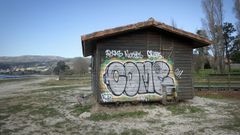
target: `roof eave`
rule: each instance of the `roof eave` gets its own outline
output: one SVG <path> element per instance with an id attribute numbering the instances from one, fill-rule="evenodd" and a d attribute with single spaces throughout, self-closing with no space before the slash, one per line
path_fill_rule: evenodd
<path id="1" fill-rule="evenodd" d="M 153 19 L 149 19 L 148 21 L 141 22 L 124 26 L 118 27 L 112 29 L 108 29 L 101 31 L 95 32 L 90 34 L 82 35 L 81 38 L 83 50 L 83 54 L 84 56 L 88 56 L 91 55 L 91 52 L 85 48 L 89 48 L 86 46 L 92 46 L 88 49 L 92 48 L 93 41 L 103 38 L 120 34 L 126 32 L 133 31 L 144 28 L 152 26 L 165 31 L 176 34 L 176 35 L 188 38 L 192 40 L 196 43 L 197 46 L 192 46 L 193 48 L 197 48 L 207 46 L 213 43 L 209 40 L 200 36 L 183 30 L 172 27 L 160 22 L 158 22 Z"/>

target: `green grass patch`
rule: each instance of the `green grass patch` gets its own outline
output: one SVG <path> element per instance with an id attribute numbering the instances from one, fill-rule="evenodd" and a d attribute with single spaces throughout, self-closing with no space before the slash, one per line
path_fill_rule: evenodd
<path id="1" fill-rule="evenodd" d="M 74 110 L 72 112 L 75 116 L 79 116 L 81 114 L 85 112 L 90 112 L 90 110 L 92 107 L 92 105 L 89 105 L 81 106 L 78 104 L 77 103 L 74 107 Z"/>
<path id="2" fill-rule="evenodd" d="M 5 114 L 5 115 L 0 114 L 0 120 L 3 120 L 9 117 L 10 115 L 9 114 Z"/>
<path id="3" fill-rule="evenodd" d="M 0 84 L 10 82 L 15 82 L 22 81 L 26 81 L 34 79 L 35 78 L 10 78 L 8 79 L 0 79 Z"/>
<path id="4" fill-rule="evenodd" d="M 120 134 L 123 135 L 145 135 L 146 134 L 143 130 L 137 129 L 126 129 Z"/>
<path id="5" fill-rule="evenodd" d="M 90 85 L 91 81 L 91 79 L 87 80 L 80 80 L 71 79 L 67 80 L 49 80 L 45 82 L 39 83 L 41 86 L 62 86 L 66 85 L 81 84 L 86 84 Z"/>
<path id="6" fill-rule="evenodd" d="M 176 115 L 188 113 L 195 113 L 204 112 L 204 110 L 200 108 L 194 106 L 186 105 L 170 105 L 165 108 L 173 113 L 172 114 Z"/>
<path id="7" fill-rule="evenodd" d="M 163 122 L 164 121 L 162 121 L 159 119 L 149 118 L 151 119 L 147 119 L 146 122 L 150 124 L 152 124 L 159 123 L 159 124 Z"/>
<path id="8" fill-rule="evenodd" d="M 237 69 L 231 69 L 231 72 L 234 73 L 240 73 L 240 69 L 239 68 Z"/>
<path id="9" fill-rule="evenodd" d="M 208 94 L 210 95 L 201 95 L 200 97 L 208 98 L 213 99 L 224 99 L 227 98 L 222 95 L 216 94 L 214 94 L 216 95 L 212 94 Z"/>
<path id="10" fill-rule="evenodd" d="M 194 78 L 205 78 L 209 76 L 209 74 L 211 74 L 218 73 L 212 69 L 200 69 L 199 71 L 194 73 L 193 76 L 194 74 Z"/>
<path id="11" fill-rule="evenodd" d="M 8 97 L 0 99 L 0 104 L 3 106 L 0 106 L 0 112 L 7 109 L 10 111 L 16 109 L 34 109 L 35 106 L 39 104 L 37 103 L 47 103 L 51 100 L 55 99 L 55 95 L 53 94 L 46 94 L 38 93 L 32 94 L 32 92 L 27 92 L 29 93 L 24 93 L 24 95 L 20 95 L 12 97 Z"/>
<path id="12" fill-rule="evenodd" d="M 27 127 L 28 126 L 20 126 L 20 127 L 12 129 L 2 129 L 4 130 L 0 131 L 0 135 L 8 135 L 19 132 L 20 131 Z"/>
<path id="13" fill-rule="evenodd" d="M 141 111 L 137 111 L 133 112 L 121 112 L 109 114 L 107 113 L 100 113 L 90 114 L 92 115 L 88 118 L 91 120 L 96 121 L 101 121 L 101 120 L 105 121 L 113 119 L 118 119 L 130 117 L 131 118 L 142 118 L 143 116 L 148 114 L 147 112 Z"/>
<path id="14" fill-rule="evenodd" d="M 56 87 L 44 89 L 42 89 L 31 91 L 31 93 L 45 92 L 48 91 L 48 92 L 52 92 L 63 91 L 75 88 L 78 88 L 80 86 L 64 86 L 60 87 Z"/>
<path id="15" fill-rule="evenodd" d="M 1 108 L 0 113 L 12 114 L 16 114 L 17 113 L 28 109 L 29 110 L 30 110 L 34 107 L 32 105 L 28 105 L 16 104 L 18 105 L 6 106 L 5 108 Z"/>
<path id="16" fill-rule="evenodd" d="M 42 107 L 41 107 L 30 112 L 30 115 L 41 115 L 45 117 L 48 117 L 59 116 L 60 114 L 56 109 L 46 106 Z"/>
<path id="17" fill-rule="evenodd" d="M 64 128 L 67 123 L 70 123 L 67 121 L 61 121 L 63 122 L 59 122 L 54 125 L 55 128 Z"/>
<path id="18" fill-rule="evenodd" d="M 17 96 L 9 97 L 5 97 L 0 99 L 0 104 L 4 105 L 8 105 L 7 104 L 15 102 L 20 103 L 26 102 L 27 104 L 28 100 L 29 100 L 33 98 L 36 98 L 34 97 L 31 95 L 32 96 L 28 95 L 19 95 Z"/>

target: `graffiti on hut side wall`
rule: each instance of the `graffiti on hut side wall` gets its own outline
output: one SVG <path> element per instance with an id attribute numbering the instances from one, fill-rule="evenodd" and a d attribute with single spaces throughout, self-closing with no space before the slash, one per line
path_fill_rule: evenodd
<path id="1" fill-rule="evenodd" d="M 131 58 L 135 59 L 139 59 L 143 58 L 143 56 L 141 52 L 142 51 L 133 51 L 131 52 L 128 50 L 123 51 L 119 50 L 106 50 L 105 53 L 107 58 L 117 57 L 118 58 L 122 58 L 122 57 L 131 59 Z M 147 57 L 150 58 L 163 58 L 160 52 L 157 51 L 147 50 Z"/>
<path id="2" fill-rule="evenodd" d="M 147 50 L 147 54 L 148 58 L 163 58 L 160 52 L 157 51 Z"/>
<path id="3" fill-rule="evenodd" d="M 130 58 L 135 59 L 139 59 L 143 58 L 143 56 L 141 52 L 142 51 L 133 51 L 131 52 L 127 50 L 123 51 L 119 50 L 106 50 L 105 53 L 107 58 L 110 58 L 115 57 L 120 58 L 122 57 L 132 59 Z"/>
<path id="4" fill-rule="evenodd" d="M 133 97 L 137 95 L 136 100 L 147 101 L 150 99 L 147 96 L 150 94 L 159 95 L 159 96 L 163 94 L 163 86 L 170 88 L 176 88 L 177 83 L 174 77 L 181 78 L 183 71 L 177 68 L 173 71 L 172 65 L 171 61 L 170 63 L 162 56 L 160 52 L 156 51 L 148 50 L 146 54 L 147 58 L 144 57 L 141 51 L 115 50 L 105 50 L 106 59 L 109 60 L 103 65 L 101 70 L 103 70 L 102 77 L 102 83 L 105 85 L 106 89 L 103 89 L 101 95 L 103 102 L 111 102 L 114 98 L 123 96 L 126 97 Z"/>
<path id="5" fill-rule="evenodd" d="M 180 79 L 183 72 L 183 70 L 181 70 L 178 68 L 176 68 L 174 72 L 175 76 Z"/>
<path id="6" fill-rule="evenodd" d="M 174 86 L 174 79 L 168 76 L 170 71 L 168 64 L 162 61 L 157 61 L 153 62 L 147 61 L 144 62 L 127 62 L 123 63 L 117 62 L 112 62 L 107 66 L 106 71 L 104 75 L 104 82 L 107 86 L 107 88 L 111 91 L 113 95 L 118 96 L 122 96 L 120 95 L 125 94 L 128 96 L 133 96 L 137 94 L 156 93 L 161 95 L 162 93 L 162 85 L 169 85 Z"/>
<path id="7" fill-rule="evenodd" d="M 112 100 L 112 95 L 110 93 L 104 92 L 105 93 L 101 93 L 101 97 L 104 103 L 105 102 L 111 102 Z"/>

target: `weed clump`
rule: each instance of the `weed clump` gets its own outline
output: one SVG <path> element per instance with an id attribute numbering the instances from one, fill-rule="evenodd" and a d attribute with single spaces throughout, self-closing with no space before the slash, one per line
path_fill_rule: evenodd
<path id="1" fill-rule="evenodd" d="M 172 112 L 172 114 L 177 115 L 187 113 L 195 113 L 204 112 L 204 110 L 200 108 L 194 106 L 186 105 L 169 105 L 171 106 L 167 106 L 166 109 Z"/>
<path id="2" fill-rule="evenodd" d="M 122 112 L 110 114 L 106 113 L 98 113 L 92 114 L 89 118 L 90 120 L 97 121 L 105 120 L 106 122 L 106 120 L 117 119 L 130 117 L 133 118 L 142 118 L 143 116 L 148 114 L 147 112 L 141 111 L 137 111 L 133 112 Z"/>
<path id="3" fill-rule="evenodd" d="M 77 116 L 85 112 L 90 112 L 90 111 L 92 107 L 92 105 L 89 105 L 81 106 L 78 104 L 74 106 L 74 111 L 73 109 L 72 113 Z"/>

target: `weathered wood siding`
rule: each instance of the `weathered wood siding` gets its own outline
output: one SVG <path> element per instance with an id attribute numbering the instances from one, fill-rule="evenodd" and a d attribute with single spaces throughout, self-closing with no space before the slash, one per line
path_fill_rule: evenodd
<path id="1" fill-rule="evenodd" d="M 103 96 L 108 97 L 112 95 L 101 95 L 105 90 L 110 91 L 106 84 L 104 86 L 103 82 L 105 78 L 103 78 L 104 74 L 103 73 L 107 69 L 103 69 L 103 63 L 106 62 L 106 50 L 119 50 L 123 52 L 127 50 L 131 52 L 137 51 L 144 55 L 142 59 L 147 60 L 147 50 L 151 50 L 153 51 L 160 52 L 164 59 L 163 62 L 169 62 L 170 58 L 174 64 L 170 71 L 169 75 L 173 80 L 177 82 L 177 88 L 178 98 L 183 99 L 188 99 L 193 97 L 191 69 L 192 59 L 192 51 L 191 42 L 185 39 L 166 32 L 149 28 L 147 29 L 138 30 L 133 32 L 124 33 L 120 35 L 114 36 L 99 40 L 97 42 L 95 55 L 93 57 L 93 79 L 92 83 L 93 87 L 93 91 L 97 92 L 99 102 L 103 102 Z M 110 101 L 116 102 L 114 101 L 123 101 L 146 100 L 161 100 L 161 94 L 148 92 L 144 94 L 137 94 L 133 96 L 127 96 L 126 92 L 123 92 L 123 96 L 115 95 L 115 99 Z M 175 69 L 181 73 L 175 78 Z M 120 85 L 114 85 L 114 87 L 124 87 L 122 84 Z M 137 59 L 136 62 L 137 63 L 142 60 Z M 123 61 L 125 62 L 130 61 L 129 59 Z M 133 66 L 129 68 L 134 68 Z M 134 79 L 134 74 L 132 75 Z"/>
<path id="2" fill-rule="evenodd" d="M 178 96 L 182 99 L 189 99 L 193 98 L 193 92 L 192 75 L 192 57 L 193 59 L 192 51 L 193 51 L 190 43 L 187 41 L 181 40 L 179 39 L 174 41 L 174 66 L 179 68 L 184 71 L 183 72 L 180 79 L 178 80 L 179 86 Z"/>

